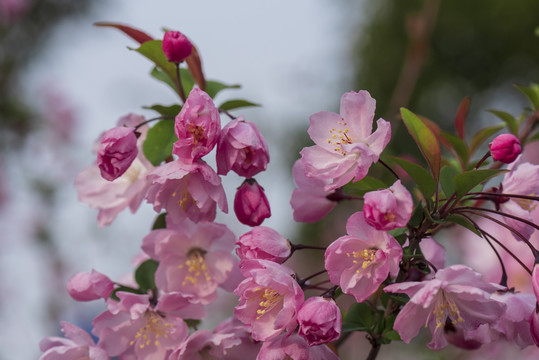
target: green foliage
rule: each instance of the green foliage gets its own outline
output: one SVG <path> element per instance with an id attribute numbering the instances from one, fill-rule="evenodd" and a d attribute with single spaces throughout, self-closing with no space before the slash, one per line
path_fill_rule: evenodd
<path id="1" fill-rule="evenodd" d="M 480 129 L 472 138 L 469 144 L 470 154 L 473 154 L 483 143 L 485 141 L 493 135 L 505 127 L 504 123 L 503 124 L 496 125 Z"/>
<path id="2" fill-rule="evenodd" d="M 229 100 L 220 105 L 218 108 L 226 111 L 240 108 L 249 107 L 257 107 L 261 105 L 259 104 L 253 103 L 246 100 L 240 99 L 235 99 L 233 100 Z"/>
<path id="3" fill-rule="evenodd" d="M 139 286 L 140 290 L 144 293 L 148 292 L 150 290 L 155 289 L 155 273 L 158 267 L 159 263 L 155 260 L 149 259 L 144 262 L 136 269 L 135 274 L 135 280 Z"/>
<path id="4" fill-rule="evenodd" d="M 152 227 L 152 230 L 154 230 L 166 228 L 166 217 L 167 213 L 165 211 L 164 213 L 160 213 L 156 218 Z"/>
<path id="5" fill-rule="evenodd" d="M 178 114 L 181 110 L 182 106 L 178 104 L 175 104 L 167 106 L 162 105 L 158 104 L 155 104 L 151 106 L 144 107 L 142 108 L 153 110 L 164 116 L 169 116 L 174 117 L 178 115 Z"/>
<path id="6" fill-rule="evenodd" d="M 510 114 L 506 112 L 498 110 L 488 110 L 488 112 L 492 113 L 505 122 L 510 132 L 516 136 L 518 136 L 518 121 Z"/>
<path id="7" fill-rule="evenodd" d="M 370 329 L 373 323 L 373 310 L 365 303 L 355 303 L 350 309 L 344 318 L 342 326 L 342 332 L 359 331 L 366 331 Z"/>
<path id="8" fill-rule="evenodd" d="M 460 163 L 462 168 L 466 169 L 469 159 L 469 154 L 467 144 L 459 137 L 454 135 L 447 132 L 442 132 L 441 134 L 451 145 L 451 146 L 459 158 Z"/>
<path id="9" fill-rule="evenodd" d="M 451 214 L 445 218 L 445 221 L 452 223 L 457 224 L 475 233 L 476 235 L 481 236 L 481 234 L 469 220 L 462 216 L 457 214 Z"/>
<path id="10" fill-rule="evenodd" d="M 433 178 L 429 172 L 422 167 L 418 165 L 403 159 L 393 157 L 392 160 L 398 164 L 412 179 L 417 185 L 419 189 L 423 194 L 426 199 L 430 198 L 436 190 L 436 184 Z"/>
<path id="11" fill-rule="evenodd" d="M 456 195 L 459 197 L 463 196 L 476 186 L 486 181 L 491 178 L 501 174 L 502 173 L 507 172 L 507 170 L 487 169 L 482 170 L 475 170 L 467 171 L 457 175 L 453 178 Z"/>
<path id="12" fill-rule="evenodd" d="M 520 86 L 516 85 L 516 88 L 519 90 L 527 97 L 531 104 L 534 111 L 539 109 L 539 85 L 537 84 L 532 84 L 528 87 Z"/>
<path id="13" fill-rule="evenodd" d="M 225 89 L 239 89 L 241 86 L 237 84 L 230 85 L 226 84 L 216 81 L 209 80 L 206 84 L 206 92 L 212 99 L 221 91 Z"/>
<path id="14" fill-rule="evenodd" d="M 152 41 L 147 41 L 141 44 L 139 48 L 135 49 L 129 48 L 132 50 L 136 51 L 144 56 L 150 60 L 161 70 L 167 75 L 170 80 L 174 83 L 176 75 L 175 71 L 176 65 L 168 61 L 162 49 L 162 40 L 150 40 Z M 175 84 L 173 89 L 176 89 Z M 159 79 L 163 81 L 165 80 Z M 153 70 L 152 75 L 153 77 Z"/>
<path id="15" fill-rule="evenodd" d="M 346 194 L 357 196 L 363 196 L 367 192 L 373 191 L 381 189 L 387 188 L 387 185 L 381 181 L 373 177 L 365 176 L 362 180 L 355 182 L 351 182 L 345 185 L 343 189 Z"/>
<path id="16" fill-rule="evenodd" d="M 451 166 L 444 166 L 441 171 L 440 184 L 442 189 L 444 193 L 447 198 L 451 197 L 455 191 L 454 186 L 453 180 L 454 176 L 455 176 L 460 173 L 457 169 Z"/>
<path id="17" fill-rule="evenodd" d="M 149 130 L 146 139 L 143 144 L 143 152 L 146 157 L 154 166 L 158 166 L 160 164 L 172 154 L 173 143 L 177 141 L 177 138 L 174 132 L 174 121 L 168 120 L 161 120 Z"/>
<path id="18" fill-rule="evenodd" d="M 120 300 L 117 294 L 119 292 L 126 292 L 138 294 L 144 294 L 146 293 L 140 290 L 125 286 L 120 286 L 116 288 L 113 291 L 110 296 L 113 300 L 117 301 L 121 301 Z"/>

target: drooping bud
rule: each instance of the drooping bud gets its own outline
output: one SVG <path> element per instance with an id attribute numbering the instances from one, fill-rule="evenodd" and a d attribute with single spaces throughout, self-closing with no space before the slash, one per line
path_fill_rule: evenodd
<path id="1" fill-rule="evenodd" d="M 90 301 L 102 298 L 108 298 L 112 292 L 114 287 L 113 282 L 106 276 L 92 269 L 91 273 L 83 272 L 75 274 L 67 283 L 67 290 L 72 298 L 78 301 Z"/>
<path id="2" fill-rule="evenodd" d="M 237 191 L 234 200 L 234 211 L 239 221 L 244 224 L 250 226 L 258 226 L 267 218 L 271 216 L 271 212 L 269 203 L 262 187 L 252 178 L 250 179 L 246 179 Z"/>
<path id="3" fill-rule="evenodd" d="M 342 318 L 340 310 L 332 298 L 316 297 L 312 297 L 305 301 L 298 311 L 297 318 L 299 325 L 299 329 L 298 333 L 306 340 L 309 346 L 318 345 L 331 342 L 339 338 L 341 333 L 342 323 Z"/>
<path id="4" fill-rule="evenodd" d="M 268 227 L 262 226 L 254 228 L 240 237 L 237 243 L 236 254 L 239 256 L 240 260 L 255 259 L 262 259 L 271 261 L 281 263 L 291 254 L 291 246 L 289 241 L 281 236 L 278 232 Z"/>
<path id="5" fill-rule="evenodd" d="M 513 162 L 518 156 L 522 150 L 520 142 L 517 137 L 512 134 L 501 134 L 495 138 L 489 145 L 490 152 L 494 160 L 504 163 L 508 164 Z"/>
<path id="6" fill-rule="evenodd" d="M 186 36 L 178 31 L 169 31 L 164 34 L 162 45 L 163 51 L 168 61 L 172 62 L 179 63 L 186 59 L 192 52 L 192 45 Z"/>
<path id="7" fill-rule="evenodd" d="M 398 179 L 392 186 L 386 189 L 369 192 L 364 195 L 364 208 L 363 212 L 366 222 L 378 230 L 388 231 L 400 227 L 406 226 L 410 218 L 413 211 L 413 201 L 411 196 L 407 189 L 401 183 Z"/>
<path id="8" fill-rule="evenodd" d="M 102 177 L 107 180 L 112 181 L 124 174 L 138 154 L 137 143 L 137 139 L 133 128 L 120 126 L 110 129 L 102 137 L 97 153 L 97 164 L 100 170 Z"/>

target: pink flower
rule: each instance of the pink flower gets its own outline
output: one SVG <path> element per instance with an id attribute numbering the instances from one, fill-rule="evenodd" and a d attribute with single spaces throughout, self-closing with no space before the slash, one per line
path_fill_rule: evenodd
<path id="1" fill-rule="evenodd" d="M 537 347 L 538 346 L 539 348 L 539 307 L 537 304 L 536 307 L 532 313 L 530 317 L 530 332 Z"/>
<path id="2" fill-rule="evenodd" d="M 305 172 L 308 177 L 313 177 L 330 183 L 324 187 L 326 191 L 331 191 L 346 184 L 352 180 L 358 181 L 365 177 L 371 164 L 377 161 L 382 151 L 390 140 L 391 130 L 389 122 L 382 119 L 377 120 L 377 130 L 371 134 L 375 108 L 375 101 L 366 90 L 358 93 L 352 92 L 345 93 L 341 99 L 340 114 L 324 111 L 313 114 L 310 119 L 309 135 L 316 145 L 304 148 L 301 153 L 305 166 Z"/>
<path id="3" fill-rule="evenodd" d="M 383 230 L 387 231 L 406 226 L 412 214 L 414 207 L 411 195 L 405 187 L 401 183 L 398 179 L 392 186 L 386 189 L 368 192 L 364 195 L 364 206 L 363 211 L 366 222 L 378 230 Z"/>
<path id="4" fill-rule="evenodd" d="M 298 333 L 306 340 L 309 346 L 324 344 L 336 340 L 340 337 L 342 325 L 342 318 L 340 310 L 332 298 L 316 297 L 311 297 L 305 301 L 298 311 L 297 320 L 299 324 L 299 329 Z"/>
<path id="5" fill-rule="evenodd" d="M 348 219 L 346 227 L 348 235 L 339 238 L 328 247 L 325 253 L 325 267 L 332 283 L 341 287 L 344 293 L 354 296 L 357 302 L 362 302 L 375 293 L 380 285 L 389 275 L 396 276 L 399 270 L 399 263 L 402 257 L 402 248 L 394 238 L 386 232 L 376 230 L 368 225 L 365 221 L 362 212 L 357 212 Z"/>
<path id="6" fill-rule="evenodd" d="M 117 292 L 120 301 L 109 300 L 109 309 L 96 317 L 93 322 L 94 328 L 92 332 L 99 338 L 98 345 L 106 351 L 108 356 L 124 358 L 131 356 L 131 358 L 165 360 L 175 346 L 186 338 L 188 334 L 187 326 L 180 316 L 166 312 L 169 310 L 159 303 L 155 306 L 150 304 L 150 299 L 148 295 L 141 295 L 124 292 Z M 166 302 L 177 307 L 181 302 L 186 307 L 190 306 L 189 301 L 178 295 L 175 300 Z"/>
<path id="7" fill-rule="evenodd" d="M 268 200 L 262 187 L 253 179 L 246 179 L 238 189 L 234 199 L 234 211 L 239 221 L 244 224 L 250 226 L 258 226 L 267 218 L 271 217 L 271 212 Z"/>
<path id="8" fill-rule="evenodd" d="M 337 202 L 329 198 L 335 191 L 325 191 L 325 187 L 329 182 L 315 178 L 305 176 L 304 159 L 300 158 L 294 163 L 293 172 L 294 182 L 297 188 L 293 191 L 290 202 L 293 209 L 293 217 L 295 221 L 304 222 L 316 222 L 324 217 L 336 206 Z"/>
<path id="9" fill-rule="evenodd" d="M 293 277 L 293 272 L 284 266 L 267 260 L 245 260 L 241 266 L 241 270 L 246 279 L 240 283 L 234 292 L 235 296 L 240 296 L 239 303 L 234 310 L 235 317 L 245 324 L 250 326 L 253 339 L 263 341 L 275 337 L 284 331 L 289 334 L 297 327 L 296 316 L 297 309 L 303 304 L 304 296 L 300 286 Z"/>
<path id="10" fill-rule="evenodd" d="M 187 99 L 180 112 L 176 117 L 175 124 L 175 133 L 178 139 L 173 146 L 173 153 L 177 155 L 181 161 L 189 164 L 207 154 L 213 149 L 219 137 L 220 131 L 220 118 L 219 113 L 212 100 L 208 94 L 198 88 L 194 88 L 189 94 Z"/>
<path id="11" fill-rule="evenodd" d="M 262 259 L 280 263 L 290 256 L 291 252 L 291 246 L 289 241 L 281 236 L 278 232 L 268 227 L 259 226 L 254 228 L 240 237 L 237 243 L 236 253 L 241 260 L 256 259 Z"/>
<path id="12" fill-rule="evenodd" d="M 212 168 L 202 161 L 198 161 L 188 164 L 182 162 L 178 160 L 159 166 L 147 176 L 153 182 L 147 193 L 147 200 L 154 205 L 154 210 L 159 213 L 164 207 L 168 213 L 167 220 L 178 223 L 187 218 L 195 222 L 204 221 L 214 221 L 216 214 L 216 205 L 225 213 L 228 211 L 225 193 L 219 177 Z"/>
<path id="13" fill-rule="evenodd" d="M 39 344 L 40 350 L 45 353 L 40 356 L 39 360 L 77 360 L 81 359 L 104 360 L 109 359 L 105 351 L 97 346 L 92 338 L 87 332 L 72 324 L 65 322 L 61 322 L 62 331 L 67 338 L 53 337 L 47 337 L 41 340 Z"/>
<path id="14" fill-rule="evenodd" d="M 489 297 L 495 290 L 504 290 L 503 286 L 482 281 L 480 274 L 463 265 L 454 265 L 438 271 L 433 279 L 420 282 L 409 282 L 390 284 L 383 289 L 387 292 L 404 293 L 410 297 L 409 302 L 403 307 L 397 316 L 394 327 L 401 337 L 403 341 L 407 343 L 418 334 L 420 328 L 424 326 L 430 329 L 432 336 L 432 341 L 427 345 L 430 349 L 437 350 L 444 347 L 448 344 L 443 336 L 445 323 L 449 321 L 453 327 L 468 331 L 476 329 L 479 325 L 487 323 L 494 324 L 504 312 L 506 305 Z"/>
<path id="15" fill-rule="evenodd" d="M 107 180 L 112 181 L 116 179 L 126 172 L 136 157 L 138 152 L 137 145 L 137 140 L 134 128 L 128 127 L 116 127 L 107 131 L 102 138 L 98 150 L 97 163 L 103 178 Z"/>
<path id="16" fill-rule="evenodd" d="M 489 145 L 490 152 L 493 159 L 500 162 L 505 163 L 512 163 L 518 156 L 521 152 L 521 146 L 520 142 L 517 137 L 512 134 L 501 134 L 495 138 Z"/>
<path id="17" fill-rule="evenodd" d="M 103 298 L 105 299 L 109 297 L 114 288 L 113 282 L 106 276 L 92 269 L 91 273 L 83 272 L 75 274 L 68 282 L 67 289 L 72 298 L 78 301 L 89 301 Z"/>
<path id="18" fill-rule="evenodd" d="M 535 165 L 528 163 L 522 163 L 518 160 L 509 166 L 510 172 L 505 174 L 501 186 L 504 194 L 510 194 L 536 196 L 539 194 L 539 165 Z M 500 204 L 500 210 L 506 213 L 523 219 L 533 223 L 534 221 L 530 213 L 536 208 L 537 202 L 531 200 L 515 198 L 507 198 L 508 200 Z M 505 223 L 529 239 L 535 230 L 534 227 L 512 218 L 504 217 Z M 521 238 L 512 234 L 517 240 L 521 240 Z"/>
<path id="19" fill-rule="evenodd" d="M 136 212 L 147 192 L 150 182 L 146 179 L 146 175 L 153 169 L 153 166 L 145 157 L 142 150 L 142 145 L 146 137 L 148 126 L 144 125 L 137 130 L 141 133 L 137 141 L 138 155 L 125 173 L 114 181 L 107 181 L 102 178 L 98 166 L 94 165 L 85 169 L 76 176 L 75 183 L 80 201 L 87 204 L 92 208 L 98 209 L 98 224 L 102 227 L 111 224 L 117 215 L 128 206 L 132 213 Z M 143 116 L 133 114 L 129 114 L 119 119 L 118 126 L 124 125 L 133 127 L 145 120 Z"/>
<path id="20" fill-rule="evenodd" d="M 171 62 L 179 63 L 186 59 L 191 53 L 192 49 L 192 45 L 185 35 L 178 31 L 167 31 L 163 37 L 162 46 L 164 52 L 167 59 Z"/>
<path id="21" fill-rule="evenodd" d="M 269 153 L 267 144 L 254 123 L 244 121 L 243 116 L 229 122 L 222 130 L 220 139 L 217 148 L 217 164 L 218 174 L 225 175 L 232 170 L 242 177 L 251 178 L 260 172 L 265 170 L 269 161 Z"/>
<path id="22" fill-rule="evenodd" d="M 167 228 L 152 231 L 144 238 L 142 248 L 146 253 L 159 262 L 158 268 L 155 275 L 156 284 L 159 289 L 169 292 L 176 291 L 194 296 L 197 300 L 204 304 L 208 304 L 216 298 L 217 287 L 226 281 L 235 263 L 231 252 L 235 242 L 235 236 L 225 225 L 214 223 L 194 223 L 186 219 L 179 224 L 167 223 Z"/>
<path id="23" fill-rule="evenodd" d="M 304 338 L 300 337 L 295 333 L 289 336 L 281 335 L 271 340 L 264 342 L 256 360 L 275 360 L 280 359 L 303 360 L 338 360 L 339 358 L 325 345 L 309 346 Z"/>

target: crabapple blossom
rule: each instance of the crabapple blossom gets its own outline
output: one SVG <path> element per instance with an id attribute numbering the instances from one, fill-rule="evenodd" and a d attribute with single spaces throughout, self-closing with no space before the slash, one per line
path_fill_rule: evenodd
<path id="1" fill-rule="evenodd" d="M 346 226 L 348 235 L 340 237 L 329 246 L 325 253 L 325 267 L 332 283 L 341 287 L 344 293 L 354 296 L 357 302 L 362 302 L 375 293 L 380 285 L 389 275 L 396 276 L 399 269 L 399 263 L 402 257 L 402 249 L 398 242 L 387 232 L 377 230 L 366 223 L 362 212 L 357 212 L 348 219 Z"/>
<path id="2" fill-rule="evenodd" d="M 130 127 L 116 127 L 107 131 L 103 136 L 100 143 L 97 154 L 97 164 L 100 170 L 102 177 L 108 181 L 112 181 L 116 179 L 126 172 L 136 157 L 138 152 L 137 145 L 137 139 L 135 133 L 135 129 Z"/>
<path id="3" fill-rule="evenodd" d="M 142 249 L 152 258 L 160 262 L 155 275 L 155 281 L 158 288 L 167 291 L 176 291 L 194 296 L 197 300 L 204 304 L 208 304 L 217 297 L 216 288 L 226 281 L 235 264 L 233 257 L 231 253 L 235 242 L 235 236 L 225 225 L 214 223 L 194 223 L 188 219 L 178 224 L 167 222 L 167 229 L 152 230 L 143 240 Z"/>
<path id="4" fill-rule="evenodd" d="M 346 184 L 352 180 L 358 181 L 365 177 L 372 163 L 378 161 L 380 154 L 388 143 L 391 135 L 390 123 L 382 119 L 377 120 L 377 130 L 371 134 L 376 102 L 367 91 L 362 90 L 358 92 L 348 92 L 341 97 L 340 114 L 324 111 L 313 114 L 310 118 L 310 125 L 308 132 L 315 145 L 304 148 L 301 152 L 305 167 L 305 173 L 308 177 L 312 177 L 329 182 L 325 187 L 325 191 L 331 191 Z"/>
<path id="5" fill-rule="evenodd" d="M 299 326 L 298 332 L 307 342 L 309 346 L 324 344 L 336 340 L 340 337 L 342 325 L 342 318 L 340 310 L 335 301 L 331 298 L 320 297 L 316 296 L 306 300 L 298 310 L 297 319 Z"/>
<path id="6" fill-rule="evenodd" d="M 108 277 L 92 269 L 91 273 L 83 272 L 75 274 L 68 282 L 67 289 L 71 297 L 78 301 L 89 301 L 104 298 L 108 298 L 114 289 L 114 284 Z"/>
<path id="7" fill-rule="evenodd" d="M 424 326 L 429 328 L 433 339 L 427 346 L 434 350 L 445 347 L 447 342 L 443 335 L 446 320 L 450 322 L 453 327 L 468 331 L 476 329 L 482 324 L 494 324 L 503 314 L 506 308 L 505 304 L 491 298 L 491 294 L 497 290 L 504 290 L 505 288 L 497 284 L 481 281 L 481 275 L 465 265 L 454 265 L 438 271 L 433 279 L 419 282 L 407 282 L 391 284 L 385 287 L 383 291 L 397 293 L 405 293 L 411 298 L 398 314 L 393 327 L 399 334 L 404 342 L 409 343 L 418 333 L 420 328 Z"/>
<path id="8" fill-rule="evenodd" d="M 392 186 L 386 189 L 379 190 L 365 193 L 364 198 L 364 205 L 363 212 L 366 222 L 378 230 L 383 230 L 387 231 L 406 226 L 412 214 L 414 207 L 413 201 L 411 195 L 405 187 L 401 183 L 398 179 Z"/>
<path id="9" fill-rule="evenodd" d="M 237 243 L 236 253 L 241 260 L 256 259 L 261 259 L 268 260 L 280 263 L 290 256 L 291 252 L 291 245 L 289 241 L 281 236 L 278 232 L 268 227 L 259 226 L 252 229 L 252 230 L 240 236 Z"/>
<path id="10" fill-rule="evenodd" d="M 42 339 L 39 344 L 40 349 L 43 353 L 38 360 L 77 360 L 81 359 L 104 360 L 108 360 L 109 358 L 104 350 L 97 346 L 92 338 L 88 333 L 76 326 L 67 322 L 60 322 L 65 338 L 55 337 L 47 337 Z"/>
<path id="11" fill-rule="evenodd" d="M 178 31 L 167 31 L 164 35 L 162 42 L 162 48 L 165 55 L 168 61 L 172 62 L 179 63 L 186 59 L 190 55 L 192 51 L 192 45 L 185 35 Z"/>
<path id="12" fill-rule="evenodd" d="M 153 203 L 155 212 L 160 212 L 164 207 L 168 213 L 167 220 L 179 223 L 186 218 L 196 222 L 203 221 L 213 221 L 216 215 L 216 205 L 226 214 L 228 210 L 225 193 L 220 178 L 209 165 L 202 161 L 197 161 L 187 164 L 177 160 L 158 167 L 147 176 L 151 183 L 146 196 L 149 203 Z"/>
<path id="13" fill-rule="evenodd" d="M 339 360 L 338 356 L 334 353 L 325 345 L 320 345 L 310 346 L 305 339 L 295 333 L 294 333 L 289 336 L 281 335 L 273 339 L 264 342 L 256 359 L 259 360 L 275 360 L 280 359 L 303 360 Z"/>
<path id="14" fill-rule="evenodd" d="M 234 200 L 234 211 L 239 221 L 244 224 L 250 226 L 259 226 L 265 219 L 270 217 L 271 215 L 270 205 L 262 187 L 252 178 L 250 179 L 246 179 L 237 190 Z"/>
<path id="15" fill-rule="evenodd" d="M 181 161 L 188 164 L 193 162 L 210 152 L 216 144 L 220 135 L 220 117 L 219 112 L 209 95 L 198 88 L 194 88 L 190 92 L 186 101 L 175 120 L 175 133 L 178 139 L 173 145 L 173 154 L 177 155 Z"/>
<path id="16" fill-rule="evenodd" d="M 275 337 L 284 331 L 289 335 L 297 326 L 296 316 L 297 310 L 304 301 L 303 291 L 293 276 L 293 272 L 285 266 L 266 260 L 246 260 L 241 263 L 240 269 L 245 278 L 234 291 L 235 295 L 240 297 L 239 304 L 234 309 L 234 316 L 245 324 L 251 327 L 252 335 L 254 340 L 264 341 Z"/>
<path id="17" fill-rule="evenodd" d="M 293 192 L 291 197 L 290 204 L 293 209 L 293 217 L 295 221 L 304 222 L 315 222 L 322 219 L 325 216 L 336 206 L 337 202 L 329 198 L 336 191 L 326 191 L 325 187 L 330 182 L 323 180 L 306 176 L 305 173 L 304 159 L 300 158 L 295 163 L 293 167 L 293 174 L 294 182 L 297 188 Z"/>
<path id="18" fill-rule="evenodd" d="M 507 164 L 514 162 L 522 150 L 520 142 L 517 137 L 512 134 L 502 134 L 493 139 L 493 140 L 489 145 L 490 152 L 493 159 Z"/>
<path id="19" fill-rule="evenodd" d="M 235 172 L 239 175 L 246 178 L 251 178 L 260 172 L 265 170 L 269 161 L 269 153 L 267 144 L 254 123 L 244 121 L 242 116 L 230 121 L 222 130 L 216 152 L 218 175 L 225 175 L 231 170 Z"/>
<path id="20" fill-rule="evenodd" d="M 534 341 L 537 347 L 538 346 L 539 348 L 539 307 L 537 304 L 536 307 L 532 313 L 530 317 L 530 331 Z"/>

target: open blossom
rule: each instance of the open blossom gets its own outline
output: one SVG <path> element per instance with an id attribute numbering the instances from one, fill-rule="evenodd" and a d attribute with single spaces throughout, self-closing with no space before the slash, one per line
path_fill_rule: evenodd
<path id="1" fill-rule="evenodd" d="M 98 149 L 97 158 L 97 163 L 103 178 L 110 181 L 114 180 L 126 172 L 136 157 L 138 152 L 137 145 L 137 140 L 133 127 L 124 127 L 120 126 L 109 130 L 103 135 Z"/>
<path id="2" fill-rule="evenodd" d="M 275 360 L 280 359 L 303 360 L 339 360 L 338 356 L 334 353 L 325 345 L 318 345 L 310 346 L 305 339 L 295 333 L 294 333 L 289 336 L 281 335 L 271 340 L 265 341 L 262 346 L 258 355 L 257 360 Z"/>
<path id="3" fill-rule="evenodd" d="M 68 282 L 67 289 L 71 297 L 78 301 L 89 301 L 103 298 L 105 299 L 109 297 L 113 290 L 114 286 L 113 282 L 106 276 L 92 269 L 91 273 L 83 272 L 75 274 Z"/>
<path id="4" fill-rule="evenodd" d="M 190 299 L 178 294 L 171 294 L 166 296 L 174 298 L 162 302 L 158 300 L 157 305 L 152 304 L 148 295 L 142 295 L 124 292 L 117 292 L 119 301 L 109 300 L 108 305 L 109 309 L 96 317 L 93 323 L 94 327 L 92 332 L 99 338 L 98 346 L 106 350 L 107 356 L 125 358 L 131 355 L 131 358 L 144 359 L 165 360 L 175 346 L 186 338 L 188 334 L 188 328 L 181 316 L 189 314 L 191 318 L 200 318 L 203 314 L 201 307 L 191 304 Z"/>
<path id="5" fill-rule="evenodd" d="M 234 314 L 237 319 L 251 327 L 252 335 L 254 340 L 264 341 L 275 337 L 284 331 L 289 335 L 297 326 L 296 316 L 297 310 L 304 301 L 304 296 L 300 286 L 292 276 L 293 272 L 285 266 L 266 260 L 247 260 L 241 263 L 241 272 L 247 278 L 240 283 L 233 293 L 240 297 L 239 304 L 234 309 Z"/>
<path id="6" fill-rule="evenodd" d="M 406 293 L 410 298 L 409 302 L 401 309 L 395 321 L 394 328 L 399 334 L 404 342 L 409 343 L 418 333 L 421 327 L 428 327 L 432 335 L 432 341 L 428 344 L 429 348 L 436 350 L 446 346 L 447 342 L 444 336 L 444 327 L 447 321 L 455 328 L 468 331 L 476 329 L 482 324 L 494 324 L 503 314 L 506 307 L 504 303 L 492 299 L 491 295 L 494 291 L 506 289 L 499 285 L 482 281 L 480 274 L 463 265 L 454 265 L 438 271 L 433 279 L 420 282 L 407 282 L 391 284 L 385 287 L 383 291 L 397 293 Z"/>
<path id="7" fill-rule="evenodd" d="M 268 227 L 260 226 L 254 228 L 240 237 L 237 243 L 236 253 L 241 260 L 256 259 L 261 259 L 268 260 L 280 263 L 290 256 L 291 252 L 291 245 L 289 241 L 281 236 L 278 232 Z"/>
<path id="8" fill-rule="evenodd" d="M 177 63 L 181 62 L 187 58 L 191 54 L 192 50 L 192 45 L 185 35 L 178 31 L 167 31 L 164 35 L 162 42 L 162 48 L 165 55 L 168 61 Z"/>
<path id="9" fill-rule="evenodd" d="M 62 330 L 66 338 L 54 337 L 47 337 L 41 340 L 39 344 L 40 349 L 43 353 L 38 360 L 77 360 L 81 359 L 104 360 L 109 359 L 105 351 L 97 346 L 92 338 L 87 332 L 72 324 L 65 322 L 61 322 Z"/>
<path id="10" fill-rule="evenodd" d="M 413 201 L 411 195 L 405 187 L 401 183 L 398 179 L 392 186 L 386 189 L 368 192 L 364 196 L 364 206 L 363 210 L 366 222 L 378 230 L 383 230 L 388 231 L 400 227 L 404 227 L 409 221 L 413 211 Z"/>
<path id="11" fill-rule="evenodd" d="M 271 216 L 270 205 L 262 187 L 253 179 L 246 179 L 237 190 L 234 200 L 234 211 L 239 221 L 244 224 L 250 226 L 258 226 L 267 218 Z"/>
<path id="12" fill-rule="evenodd" d="M 509 166 L 510 172 L 505 174 L 501 186 L 504 194 L 510 194 L 536 196 L 539 194 L 539 165 L 535 165 L 528 163 L 522 163 L 518 160 Z M 518 217 L 533 223 L 534 221 L 530 213 L 537 207 L 537 201 L 512 197 L 508 197 L 507 201 L 500 203 L 500 210 L 505 213 Z M 536 229 L 534 227 L 512 218 L 504 217 L 505 222 L 528 239 Z M 516 240 L 521 240 L 519 236 L 515 236 Z"/>
<path id="13" fill-rule="evenodd" d="M 339 308 L 332 298 L 316 297 L 311 297 L 305 301 L 298 311 L 297 319 L 299 324 L 299 329 L 298 333 L 305 339 L 310 346 L 323 344 L 336 340 L 340 337 L 342 325 L 342 316 Z"/>
<path id="14" fill-rule="evenodd" d="M 221 128 L 219 112 L 209 95 L 197 88 L 193 88 L 189 94 L 187 99 L 180 112 L 176 117 L 175 122 L 175 133 L 178 139 L 173 146 L 173 153 L 177 155 L 183 163 L 190 163 L 209 153 L 216 144 L 219 137 Z"/>
<path id="15" fill-rule="evenodd" d="M 310 125 L 308 132 L 315 145 L 304 148 L 301 152 L 307 176 L 330 182 L 325 188 L 328 192 L 346 184 L 352 180 L 358 181 L 365 177 L 372 163 L 377 162 L 381 153 L 390 140 L 391 130 L 389 122 L 382 119 L 378 119 L 376 132 L 372 133 L 372 125 L 375 109 L 375 101 L 368 92 L 363 90 L 358 92 L 349 92 L 344 94 L 341 99 L 340 114 L 324 111 L 313 114 L 310 118 Z"/>
<path id="16" fill-rule="evenodd" d="M 332 283 L 341 286 L 343 292 L 355 297 L 358 302 L 362 302 L 375 293 L 380 285 L 389 275 L 396 276 L 399 269 L 399 263 L 402 257 L 402 249 L 398 242 L 387 232 L 377 230 L 366 223 L 362 212 L 357 212 L 348 219 L 346 227 L 348 235 L 340 237 L 329 246 L 325 253 L 325 267 Z"/>
<path id="17" fill-rule="evenodd" d="M 293 209 L 293 217 L 295 221 L 304 222 L 314 222 L 320 220 L 325 216 L 336 206 L 337 202 L 329 198 L 335 191 L 325 191 L 325 186 L 329 184 L 328 181 L 306 176 L 305 173 L 305 167 L 303 158 L 299 158 L 295 163 L 293 169 L 293 175 L 296 188 L 293 192 L 291 197 L 290 204 Z"/>
<path id="18" fill-rule="evenodd" d="M 493 159 L 505 163 L 511 163 L 516 160 L 516 159 L 522 150 L 520 142 L 517 137 L 512 134 L 502 134 L 493 139 L 493 141 L 489 145 L 490 152 Z"/>
<path id="19" fill-rule="evenodd" d="M 152 183 L 147 193 L 147 200 L 154 205 L 154 210 L 159 212 L 164 208 L 168 213 L 167 220 L 178 223 L 187 218 L 195 222 L 204 221 L 214 221 L 216 214 L 216 206 L 226 213 L 228 209 L 224 190 L 221 184 L 221 180 L 211 167 L 202 161 L 198 161 L 188 164 L 177 160 L 158 167 L 147 176 Z"/>
<path id="20" fill-rule="evenodd" d="M 101 227 L 111 224 L 119 213 L 128 207 L 132 213 L 136 212 L 145 196 L 150 184 L 146 177 L 149 172 L 155 167 L 147 160 L 142 151 L 142 146 L 148 130 L 148 125 L 143 125 L 137 131 L 141 134 L 137 140 L 138 154 L 125 173 L 113 181 L 107 181 L 101 177 L 99 167 L 95 164 L 85 169 L 76 176 L 75 183 L 78 193 L 79 200 L 93 208 L 98 209 L 98 223 Z M 144 121 L 144 117 L 139 115 L 129 114 L 118 120 L 118 126 L 128 126 L 133 127 Z"/>
<path id="21" fill-rule="evenodd" d="M 241 116 L 236 119 L 232 120 L 222 129 L 216 153 L 218 174 L 225 175 L 231 170 L 246 178 L 251 178 L 260 172 L 265 170 L 269 161 L 269 153 L 267 144 L 254 123 L 244 121 Z"/>
<path id="22" fill-rule="evenodd" d="M 178 224 L 168 223 L 166 229 L 153 230 L 144 238 L 142 248 L 146 253 L 159 262 L 155 277 L 157 287 L 165 291 L 176 291 L 194 296 L 196 300 L 207 305 L 217 297 L 217 287 L 224 283 L 229 276 L 235 263 L 231 253 L 235 242 L 235 236 L 225 225 L 214 223 L 194 223 L 187 219 Z"/>

